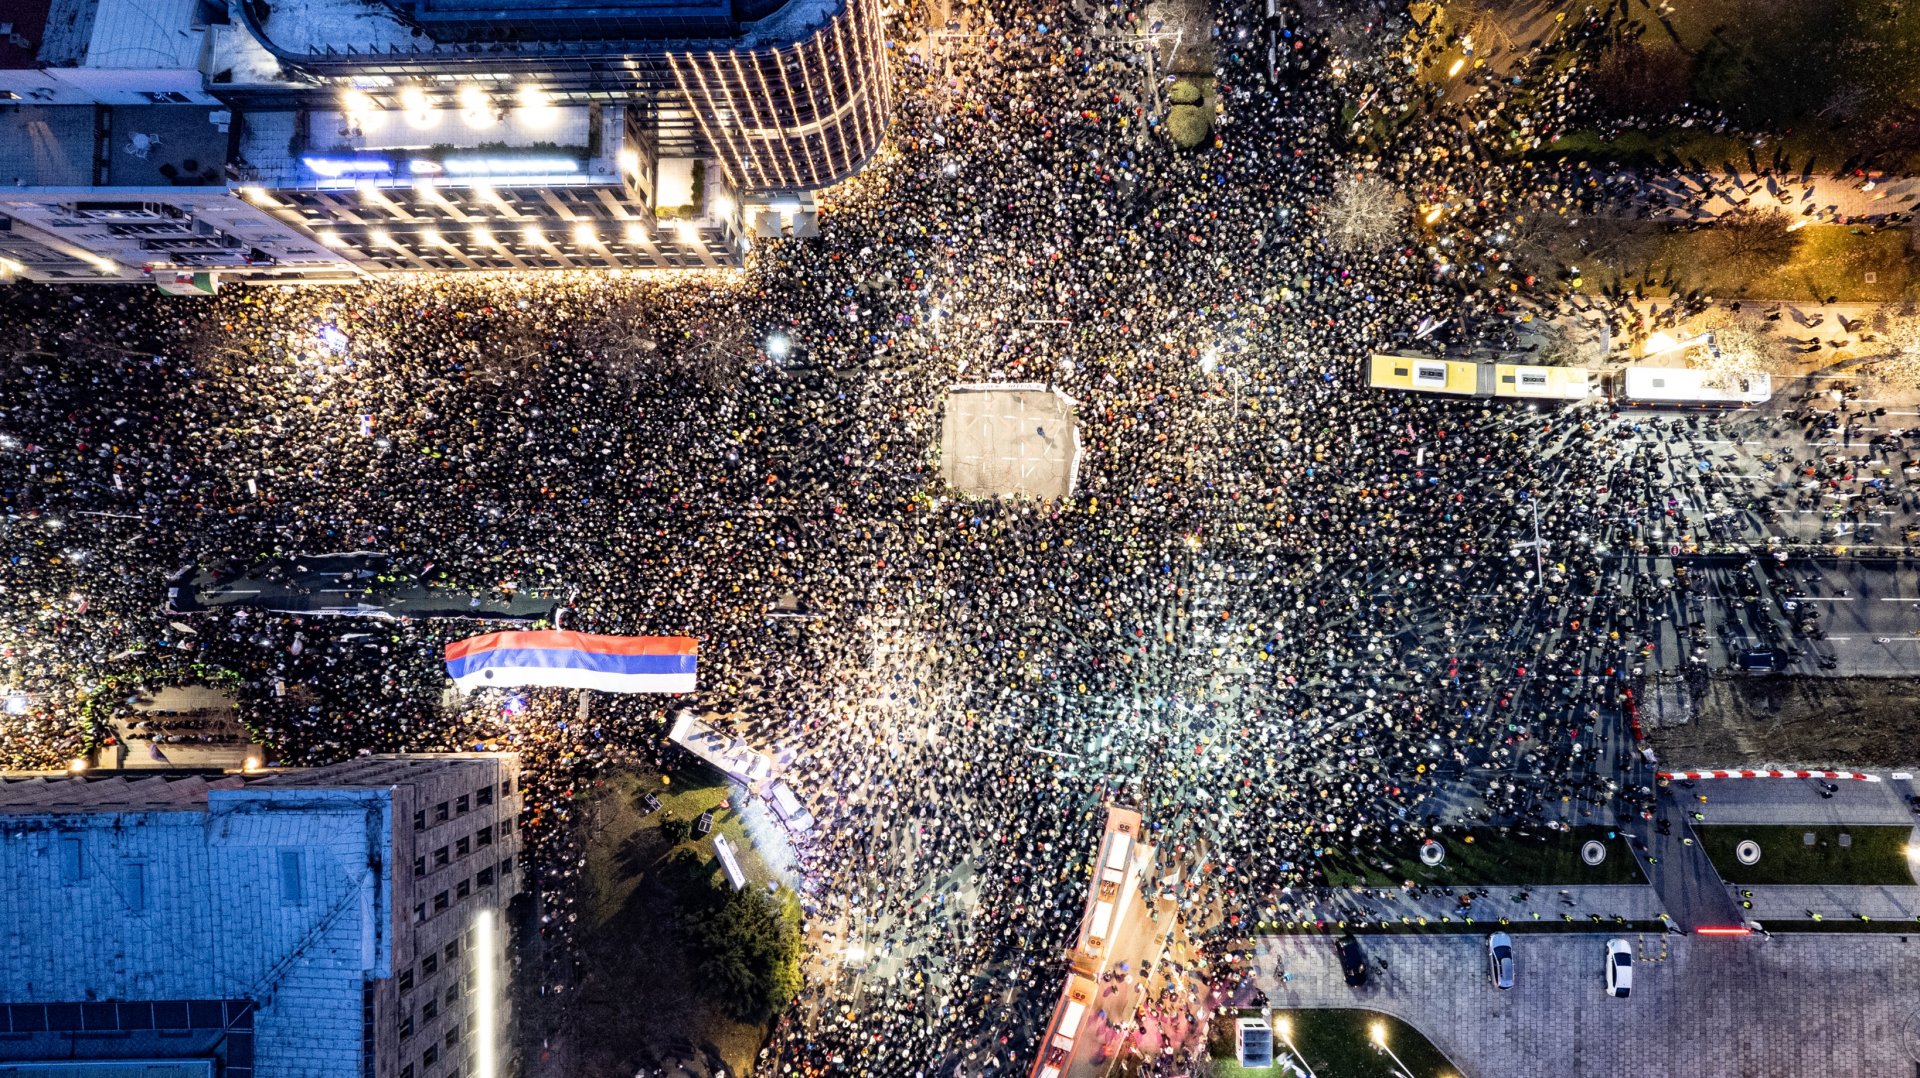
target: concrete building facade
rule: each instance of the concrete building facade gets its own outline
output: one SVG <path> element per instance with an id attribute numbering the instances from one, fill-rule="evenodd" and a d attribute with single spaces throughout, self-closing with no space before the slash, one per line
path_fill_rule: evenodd
<path id="1" fill-rule="evenodd" d="M 0 0 L 7 35 L 0 45 L 0 186 L 0 272 L 39 280 L 152 281 L 171 291 L 209 291 L 223 280 L 331 283 L 394 272 L 596 268 L 708 269 L 738 266 L 756 240 L 812 234 L 815 192 L 858 171 L 880 147 L 891 117 L 891 86 L 878 0 L 548 0 L 507 6 L 472 0 Z"/>
<path id="2" fill-rule="evenodd" d="M 0 1040 L 0 1068 L 17 1063 L 163 1061 L 208 1065 L 231 1078 L 457 1078 L 509 1074 L 505 910 L 520 889 L 518 761 L 502 753 L 366 757 L 332 767 L 267 774 L 129 778 L 19 777 L 0 779 Z"/>

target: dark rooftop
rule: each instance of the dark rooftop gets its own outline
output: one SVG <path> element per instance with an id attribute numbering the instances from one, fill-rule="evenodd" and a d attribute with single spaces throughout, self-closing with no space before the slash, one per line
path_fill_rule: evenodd
<path id="1" fill-rule="evenodd" d="M 11 24 L 13 33 L 26 41 L 24 45 L 16 44 L 6 36 L 0 35 L 0 70 L 18 70 L 36 66 L 38 49 L 44 38 L 51 0 L 0 0 L 0 23 Z"/>
<path id="2" fill-rule="evenodd" d="M 215 107 L 188 105 L 114 106 L 106 111 L 108 126 L 104 139 L 108 186 L 153 187 L 223 185 L 229 135 L 210 121 Z M 21 105 L 0 107 L 0 186 L 93 186 L 96 144 L 104 138 L 96 129 L 96 108 L 91 105 L 51 106 Z"/>

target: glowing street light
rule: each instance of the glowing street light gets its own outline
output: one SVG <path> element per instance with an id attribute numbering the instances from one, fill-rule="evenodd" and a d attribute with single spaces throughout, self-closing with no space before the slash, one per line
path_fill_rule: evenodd
<path id="1" fill-rule="evenodd" d="M 1292 1027 L 1290 1017 L 1284 1015 L 1272 1020 L 1272 1026 L 1304 1069 L 1308 1078 L 1316 1078 L 1310 1066 L 1293 1042 L 1291 1037 Z"/>
<path id="2" fill-rule="evenodd" d="M 497 915 L 493 909 L 482 909 L 476 913 L 474 920 L 474 951 L 475 1015 L 478 1039 L 475 1059 L 474 1078 L 497 1078 L 499 1068 L 497 1055 L 499 1034 L 496 1013 L 500 990 L 497 974 L 499 952 Z"/>
<path id="3" fill-rule="evenodd" d="M 521 234 L 523 243 L 529 246 L 539 246 L 545 243 L 544 232 L 537 226 L 530 225 L 523 228 Z"/>
<path id="4" fill-rule="evenodd" d="M 524 84 L 516 91 L 516 103 L 523 119 L 533 123 L 548 124 L 553 122 L 557 114 L 547 93 L 535 84 Z"/>
<path id="5" fill-rule="evenodd" d="M 585 247 L 596 246 L 599 241 L 597 231 L 591 223 L 581 222 L 575 225 L 572 232 L 574 243 L 578 246 Z"/>
<path id="6" fill-rule="evenodd" d="M 785 335 L 776 333 L 769 337 L 765 345 L 765 350 L 770 357 L 776 360 L 785 359 L 791 350 L 791 342 Z"/>
<path id="7" fill-rule="evenodd" d="M 1376 1021 L 1371 1024 L 1370 1030 L 1372 1041 L 1376 1048 L 1385 1053 L 1392 1059 L 1397 1069 L 1397 1073 L 1400 1078 L 1411 1078 L 1411 1073 L 1406 1066 L 1392 1050 L 1387 1043 L 1386 1034 L 1386 1024 L 1381 1021 Z"/>
<path id="8" fill-rule="evenodd" d="M 407 85 L 400 90 L 399 98 L 409 124 L 415 127 L 429 126 L 434 120 L 433 111 L 424 89 L 416 85 Z"/>
<path id="9" fill-rule="evenodd" d="M 491 247 L 503 246 L 489 227 L 483 226 L 475 226 L 470 232 L 473 243 L 478 246 Z"/>
<path id="10" fill-rule="evenodd" d="M 640 222 L 635 221 L 627 223 L 624 227 L 624 238 L 626 243 L 632 245 L 643 245 L 647 239 L 647 234 L 645 228 Z"/>

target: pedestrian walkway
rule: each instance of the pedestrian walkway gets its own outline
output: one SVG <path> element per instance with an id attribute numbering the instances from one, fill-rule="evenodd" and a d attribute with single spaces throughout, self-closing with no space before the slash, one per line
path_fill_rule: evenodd
<path id="1" fill-rule="evenodd" d="M 1919 820 L 1903 801 L 1899 783 L 1850 781 L 1833 783 L 1838 787 L 1828 799 L 1820 797 L 1821 787 L 1809 780 L 1785 779 L 1700 780 L 1690 789 L 1680 789 L 1682 799 L 1704 813 L 1708 825 L 1737 823 L 1758 824 L 1803 824 L 1808 826 L 1855 825 L 1913 825 Z M 1709 798 L 1704 804 L 1694 800 L 1696 794 Z"/>
<path id="2" fill-rule="evenodd" d="M 1660 793 L 1655 815 L 1672 821 L 1671 833 L 1662 835 L 1652 826 L 1645 827 L 1646 852 L 1641 855 L 1641 864 L 1661 898 L 1666 913 L 1683 929 L 1739 925 L 1743 920 L 1742 912 L 1696 839 L 1685 806 L 1669 787 Z"/>
<path id="3" fill-rule="evenodd" d="M 1717 218 L 1735 210 L 1778 210 L 1817 220 L 1847 222 L 1860 218 L 1909 211 L 1920 201 L 1920 177 L 1871 178 L 1863 177 L 1838 178 L 1806 174 L 1763 176 L 1747 172 L 1693 171 L 1653 179 L 1643 186 L 1643 197 L 1656 216 L 1697 220 Z"/>
<path id="4" fill-rule="evenodd" d="M 1753 908 L 1745 916 L 1762 922 L 1807 921 L 1816 913 L 1823 922 L 1858 921 L 1863 914 L 1877 922 L 1906 922 L 1920 928 L 1920 887 L 1819 885 L 1755 885 L 1744 889 L 1752 893 Z"/>
<path id="5" fill-rule="evenodd" d="M 1588 923 L 1596 916 L 1605 921 L 1654 921 L 1666 910 L 1658 890 L 1644 884 L 1539 886 L 1502 885 L 1486 887 L 1487 895 L 1479 895 L 1480 888 L 1456 888 L 1456 895 L 1434 894 L 1412 895 L 1401 889 L 1393 889 L 1383 898 L 1381 889 L 1346 889 L 1334 892 L 1315 905 L 1313 919 L 1337 928 L 1339 922 L 1465 924 L 1470 917 L 1474 925 L 1498 924 L 1502 917 L 1514 922 L 1575 920 Z M 1461 906 L 1460 896 L 1474 895 L 1471 906 Z"/>

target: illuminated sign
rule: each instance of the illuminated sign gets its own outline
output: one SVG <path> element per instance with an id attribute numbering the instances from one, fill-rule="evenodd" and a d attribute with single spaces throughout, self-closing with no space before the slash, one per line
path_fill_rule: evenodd
<path id="1" fill-rule="evenodd" d="M 416 176 L 489 177 L 500 176 L 539 176 L 580 173 L 584 166 L 575 158 L 545 157 L 474 157 L 451 157 L 441 160 L 415 158 L 405 161 L 405 171 Z M 391 176 L 399 169 L 395 160 L 381 157 L 305 156 L 300 161 L 309 171 L 326 178 Z"/>
<path id="2" fill-rule="evenodd" d="M 349 176 L 387 175 L 392 173 L 394 166 L 392 161 L 384 158 L 350 157 L 322 157 L 308 156 L 301 159 L 306 168 L 319 175 L 331 178 Z"/>

